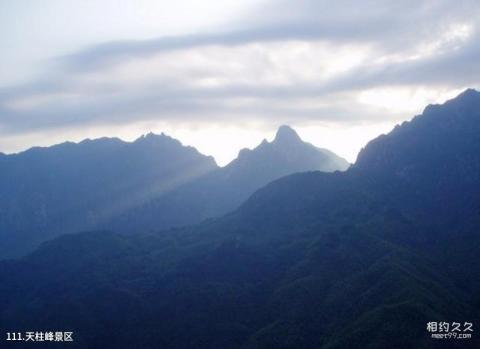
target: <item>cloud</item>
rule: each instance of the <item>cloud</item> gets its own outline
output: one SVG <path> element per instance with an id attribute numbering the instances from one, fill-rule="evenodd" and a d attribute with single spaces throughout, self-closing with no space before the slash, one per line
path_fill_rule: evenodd
<path id="1" fill-rule="evenodd" d="M 378 45 L 384 50 L 403 49 L 433 40 L 438 34 L 449 30 L 451 26 L 467 22 L 477 24 L 477 17 L 480 13 L 480 7 L 475 0 L 462 0 L 454 2 L 446 0 L 406 1 L 364 1 L 360 4 L 354 1 L 341 0 L 336 2 L 316 0 L 302 0 L 293 2 L 285 0 L 275 0 L 264 5 L 232 24 L 233 29 L 225 31 L 166 37 L 147 40 L 114 41 L 93 46 L 85 50 L 63 57 L 63 61 L 69 68 L 81 70 L 96 69 L 106 64 L 117 64 L 121 61 L 154 54 L 165 51 L 188 49 L 211 45 L 223 46 L 227 47 L 254 43 L 274 42 L 290 40 L 299 41 L 325 41 L 339 43 L 369 43 Z"/>
<path id="2" fill-rule="evenodd" d="M 277 0 L 262 5 L 220 31 L 137 41 L 118 41 L 104 43 L 57 58 L 54 70 L 39 80 L 0 90 L 0 134 L 16 134 L 38 130 L 92 125 L 125 124 L 142 120 L 160 120 L 174 122 L 197 121 L 201 122 L 234 123 L 245 120 L 260 120 L 267 123 L 334 122 L 338 123 L 375 122 L 384 119 L 398 119 L 402 110 L 388 110 L 363 103 L 358 97 L 362 92 L 385 88 L 410 88 L 413 95 L 417 90 L 428 89 L 444 92 L 468 86 L 478 86 L 480 78 L 476 65 L 480 54 L 480 42 L 478 36 L 480 12 L 477 1 L 365 1 L 360 4 L 354 1 L 333 2 L 308 0 L 295 1 Z"/>

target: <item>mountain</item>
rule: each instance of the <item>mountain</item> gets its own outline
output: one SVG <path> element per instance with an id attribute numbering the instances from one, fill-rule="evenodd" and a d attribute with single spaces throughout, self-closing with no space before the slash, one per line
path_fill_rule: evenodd
<path id="1" fill-rule="evenodd" d="M 237 207 L 243 202 L 256 190 L 274 180 L 294 173 L 319 170 L 324 172 L 345 171 L 350 165 L 346 160 L 325 149 L 316 147 L 308 143 L 303 142 L 294 130 L 287 126 L 281 126 L 278 130 L 274 139 L 270 144 L 264 140 L 259 146 L 252 150 L 246 149 L 242 150 L 237 158 L 224 168 L 218 171 L 213 180 L 221 187 L 220 194 L 228 193 L 230 204 L 220 199 L 221 207 L 228 206 L 229 210 Z"/>
<path id="2" fill-rule="evenodd" d="M 251 177 L 263 176 L 267 177 L 278 176 L 278 178 L 288 174 L 299 172 L 305 168 L 327 172 L 342 171 L 346 170 L 350 164 L 344 159 L 339 157 L 333 153 L 326 149 L 316 147 L 308 143 L 303 142 L 295 131 L 288 126 L 283 125 L 279 128 L 273 141 L 269 143 L 265 140 L 256 148 L 252 150 L 245 149 L 240 152 L 239 157 L 227 166 L 224 170 L 226 176 Z"/>
<path id="3" fill-rule="evenodd" d="M 37 244 L 61 233 L 77 231 L 93 227 L 153 197 L 157 197 L 209 172 L 216 170 L 217 166 L 213 158 L 202 155 L 192 147 L 185 147 L 178 141 L 163 134 L 159 135 L 149 134 L 130 143 L 114 138 L 105 138 L 94 140 L 86 140 L 77 144 L 69 142 L 46 148 L 33 148 L 21 153 L 0 157 L 0 191 L 2 195 L 0 202 L 0 256 L 14 256 L 29 250 Z"/>
<path id="4" fill-rule="evenodd" d="M 246 190 L 250 193 L 252 189 L 257 189 L 273 180 L 293 173 L 317 170 L 325 172 L 344 171 L 351 165 L 344 159 L 339 157 L 328 150 L 316 147 L 308 143 L 303 142 L 295 131 L 287 126 L 280 126 L 273 141 L 270 143 L 265 140 L 257 147 L 253 150 L 245 149 L 241 151 L 238 157 L 227 166 L 221 170 L 221 176 L 223 181 L 242 187 L 247 186 Z M 241 201 L 244 201 L 249 195 L 243 196 Z"/>
<path id="5" fill-rule="evenodd" d="M 154 231 L 160 229 L 197 223 L 205 219 L 220 216 L 234 210 L 250 196 L 253 192 L 272 181 L 284 176 L 299 172 L 318 170 L 326 172 L 343 171 L 351 165 L 344 159 L 327 150 L 302 141 L 296 132 L 288 126 L 280 126 L 272 143 L 264 141 L 254 149 L 244 149 L 240 151 L 238 157 L 226 166 L 216 170 L 160 197 L 155 198 L 123 213 L 107 223 L 101 228 L 124 232 L 147 231 Z"/>
<path id="6" fill-rule="evenodd" d="M 480 246 L 480 136 L 480 93 L 468 90 L 446 104 L 427 107 L 423 114 L 370 142 L 362 151 L 356 163 L 346 172 L 309 172 L 283 177 L 258 190 L 235 211 L 223 217 L 191 227 L 157 232 L 152 234 L 123 235 L 102 231 L 66 235 L 46 243 L 23 259 L 0 262 L 0 329 L 13 332 L 29 328 L 73 329 L 76 347 L 101 348 L 157 348 L 467 348 L 480 347 L 475 331 L 480 319 L 480 262 L 477 257 Z M 433 339 L 427 329 L 427 322 L 474 323 L 471 339 Z"/>
<path id="7" fill-rule="evenodd" d="M 66 143 L 47 148 L 34 148 L 16 155 L 0 156 L 0 240 L 0 258 L 16 256 L 26 253 L 43 241 L 64 233 L 103 228 L 124 232 L 155 230 L 197 223 L 207 218 L 220 216 L 236 208 L 257 189 L 273 180 L 292 173 L 313 170 L 333 171 L 346 169 L 349 165 L 346 161 L 325 149 L 320 149 L 302 141 L 293 129 L 282 125 L 272 143 L 264 142 L 253 150 L 242 149 L 238 158 L 224 168 L 219 168 L 211 157 L 204 156 L 192 147 L 185 147 L 178 141 L 165 135 L 147 134 L 130 143 L 108 138 L 86 140 L 80 143 Z"/>

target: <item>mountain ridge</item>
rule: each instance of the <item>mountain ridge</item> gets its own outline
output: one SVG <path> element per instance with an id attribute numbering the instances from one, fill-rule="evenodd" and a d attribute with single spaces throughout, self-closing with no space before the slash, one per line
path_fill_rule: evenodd
<path id="1" fill-rule="evenodd" d="M 239 156 L 227 165 L 216 170 L 163 197 L 138 207 L 112 222 L 108 222 L 103 228 L 127 232 L 142 230 L 147 231 L 153 231 L 159 227 L 166 228 L 197 223 L 205 219 L 217 217 L 235 209 L 256 190 L 273 180 L 293 173 L 314 170 L 330 171 L 339 170 L 345 170 L 350 165 L 347 161 L 331 152 L 316 147 L 303 141 L 292 128 L 285 126 L 279 128 L 278 135 L 271 143 L 265 140 L 253 149 L 243 149 L 239 152 Z M 183 202 L 190 202 L 188 209 L 184 207 Z M 282 141 L 288 141 L 287 145 Z"/>
<path id="2" fill-rule="evenodd" d="M 158 346 L 174 348 L 288 348 L 399 348 L 478 347 L 479 338 L 438 341 L 426 330 L 427 322 L 479 322 L 480 304 L 480 263 L 478 259 L 480 215 L 480 188 L 469 184 L 480 182 L 480 146 L 477 132 L 480 125 L 477 119 L 479 97 L 460 109 L 474 113 L 461 118 L 466 124 L 446 127 L 433 118 L 410 124 L 369 144 L 359 165 L 344 172 L 327 173 L 312 171 L 279 178 L 257 191 L 234 212 L 192 227 L 132 236 L 105 233 L 98 242 L 94 233 L 73 234 L 51 241 L 22 260 L 0 263 L 0 327 L 68 326 L 77 329 L 80 344 L 100 349 L 105 342 L 118 348 Z M 397 170 L 406 165 L 425 172 L 407 176 Z M 60 281 L 46 277 L 49 271 L 59 275 Z M 48 297 L 53 291 L 63 295 L 61 300 Z M 435 205 L 439 197 L 450 205 Z M 447 105 L 439 113 L 452 112 Z M 398 154 L 389 142 L 399 146 Z M 389 166 L 380 171 L 385 161 Z M 417 138 L 420 129 L 424 138 Z"/>
<path id="3" fill-rule="evenodd" d="M 304 158 L 294 163 L 284 155 L 288 151 L 269 144 L 262 155 L 256 155 L 263 146 L 239 154 L 241 166 L 236 166 L 236 160 L 221 169 L 212 157 L 204 155 L 193 147 L 184 145 L 179 141 L 163 133 L 158 135 L 150 132 L 130 142 L 115 138 L 86 139 L 78 143 L 66 142 L 49 147 L 34 147 L 22 152 L 1 157 L 0 168 L 0 187 L 4 194 L 0 201 L 0 235 L 5 242 L 0 248 L 0 257 L 17 255 L 26 251 L 45 239 L 64 233 L 92 229 L 113 229 L 124 232 L 131 232 L 186 225 L 199 222 L 204 219 L 221 215 L 235 208 L 255 190 L 272 180 L 286 174 L 320 167 L 330 159 L 338 160 L 333 153 L 324 156 L 304 144 L 297 135 L 296 153 L 309 153 Z"/>
<path id="4" fill-rule="evenodd" d="M 139 142 L 126 142 L 113 138 L 104 138 L 96 140 L 85 140 L 79 143 L 67 142 L 47 148 L 36 147 L 20 153 L 3 157 L 0 166 L 0 188 L 3 194 L 0 200 L 0 235 L 3 241 L 0 256 L 19 253 L 45 239 L 63 233 L 87 229 L 133 204 L 137 204 L 149 197 L 172 189 L 195 176 L 201 176 L 218 168 L 213 158 L 202 155 L 196 149 L 184 147 L 177 141 L 165 138 L 148 146 Z M 189 173 L 191 178 L 185 178 L 184 173 Z"/>

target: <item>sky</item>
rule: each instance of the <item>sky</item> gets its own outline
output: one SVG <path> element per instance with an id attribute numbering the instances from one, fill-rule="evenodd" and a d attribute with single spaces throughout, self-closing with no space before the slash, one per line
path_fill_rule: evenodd
<path id="1" fill-rule="evenodd" d="M 122 0 L 0 0 L 0 152 L 13 153 L 35 146 L 107 136 L 133 140 L 148 132 L 165 133 L 214 157 L 221 166 L 234 159 L 241 148 L 257 146 L 264 138 L 272 139 L 278 126 L 285 124 L 292 126 L 304 140 L 331 150 L 353 162 L 359 150 L 371 139 L 422 112 L 427 104 L 444 102 L 467 88 L 480 88 L 480 3 L 476 0 L 375 1 L 271 0 Z"/>

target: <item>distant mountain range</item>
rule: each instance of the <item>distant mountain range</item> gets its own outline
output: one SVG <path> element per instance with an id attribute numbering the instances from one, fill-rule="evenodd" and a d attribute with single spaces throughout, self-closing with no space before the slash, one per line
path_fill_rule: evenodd
<path id="1" fill-rule="evenodd" d="M 476 327 L 480 319 L 480 234 L 480 92 L 469 90 L 442 105 L 427 106 L 423 114 L 372 141 L 362 150 L 356 163 L 344 173 L 309 172 L 283 177 L 258 190 L 233 213 L 194 226 L 146 234 L 124 235 L 103 231 L 66 235 L 48 242 L 21 260 L 0 262 L 0 330 L 37 329 L 73 329 L 77 347 L 164 348 L 450 348 L 480 347 Z M 471 339 L 433 339 L 427 329 L 427 322 L 472 323 L 474 327 Z"/>
<path id="2" fill-rule="evenodd" d="M 276 179 L 293 173 L 317 170 L 329 172 L 346 170 L 350 164 L 327 149 L 318 148 L 308 143 L 303 142 L 294 130 L 287 126 L 281 126 L 271 144 L 265 140 L 253 150 L 247 149 L 241 150 L 237 158 L 225 167 L 218 168 L 204 176 L 196 178 L 189 183 L 151 200 L 145 200 L 144 204 L 123 212 L 100 227 L 122 232 L 155 231 L 161 228 L 180 226 L 197 223 L 207 218 L 218 217 L 237 208 L 243 202 L 256 190 Z"/>
<path id="3" fill-rule="evenodd" d="M 34 148 L 18 154 L 0 156 L 0 242 L 0 258 L 17 256 L 29 251 L 43 241 L 61 234 L 103 227 L 124 232 L 145 231 L 196 223 L 206 218 L 219 216 L 234 209 L 257 189 L 275 179 L 292 173 L 311 170 L 345 170 L 349 165 L 345 160 L 328 151 L 303 142 L 291 128 L 282 125 L 272 143 L 264 142 L 253 150 L 242 150 L 238 158 L 224 168 L 219 168 L 212 157 L 208 157 L 168 136 L 149 134 L 129 143 L 113 138 L 86 140 L 77 144 L 69 142 L 46 148 Z"/>

